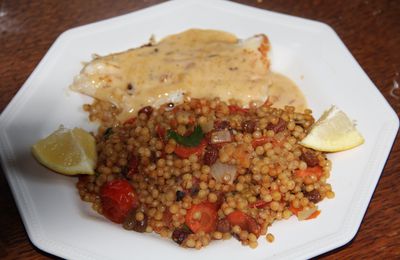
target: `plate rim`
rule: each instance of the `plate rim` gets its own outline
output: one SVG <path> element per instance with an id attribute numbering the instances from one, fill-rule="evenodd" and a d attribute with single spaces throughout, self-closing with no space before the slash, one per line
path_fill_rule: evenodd
<path id="1" fill-rule="evenodd" d="M 6 127 L 13 118 L 12 113 L 16 110 L 18 111 L 19 104 L 23 103 L 28 99 L 32 89 L 32 84 L 53 56 L 56 55 L 55 50 L 61 48 L 67 44 L 71 37 L 81 30 L 89 29 L 93 26 L 108 22 L 128 19 L 131 15 L 139 13 L 143 15 L 157 8 L 161 9 L 167 6 L 191 5 L 200 3 L 208 7 L 210 3 L 215 4 L 229 5 L 234 8 L 246 8 L 250 11 L 273 14 L 292 19 L 300 19 L 323 27 L 333 33 L 337 41 L 341 43 L 348 50 L 334 30 L 328 25 L 321 22 L 266 10 L 231 2 L 218 0 L 220 1 L 175 0 L 154 5 L 129 13 L 69 29 L 62 33 L 55 41 L 27 79 L 0 115 L 0 144 L 5 148 L 0 151 L 1 164 L 7 180 L 15 200 L 26 230 L 30 239 L 34 245 L 43 250 L 52 254 L 68 258 L 93 259 L 105 259 L 104 256 L 100 256 L 93 252 L 86 252 L 81 248 L 77 250 L 76 246 L 64 245 L 60 246 L 60 242 L 54 242 L 46 237 L 42 230 L 37 228 L 38 224 L 35 212 L 31 207 L 30 198 L 24 188 L 24 184 L 15 173 L 16 169 L 12 167 L 13 163 L 16 158 L 11 145 L 6 134 Z M 373 157 L 379 162 L 372 165 L 376 168 L 370 167 L 369 174 L 371 181 L 366 185 L 361 185 L 358 189 L 362 189 L 363 194 L 367 194 L 368 199 L 362 196 L 358 196 L 358 201 L 351 203 L 362 209 L 363 213 L 358 215 L 352 214 L 350 218 L 346 217 L 344 223 L 339 230 L 345 231 L 340 235 L 337 235 L 338 231 L 329 236 L 323 240 L 335 241 L 335 243 L 322 243 L 318 250 L 299 250 L 299 248 L 304 248 L 304 246 L 299 246 L 288 250 L 273 256 L 276 257 L 311 257 L 326 252 L 344 245 L 353 239 L 359 229 L 365 213 L 381 175 L 395 140 L 399 127 L 399 119 L 393 109 L 373 82 L 368 78 L 382 96 L 386 104 L 388 111 L 391 112 L 390 119 L 380 128 L 379 135 L 385 141 L 381 143 L 375 151 L 376 156 Z M 368 76 L 356 61 L 361 73 L 368 77 Z M 372 174 L 372 172 L 381 172 L 378 174 Z M 351 57 L 355 60 L 351 54 L 349 51 Z"/>

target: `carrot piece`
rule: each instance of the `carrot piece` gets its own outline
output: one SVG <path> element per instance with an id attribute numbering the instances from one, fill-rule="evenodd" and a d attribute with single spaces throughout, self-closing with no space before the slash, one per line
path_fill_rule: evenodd
<path id="1" fill-rule="evenodd" d="M 269 206 L 269 202 L 267 202 L 263 200 L 256 200 L 258 201 L 249 204 L 249 207 L 252 208 L 256 208 L 260 209 L 265 208 L 268 204 Z"/>
<path id="2" fill-rule="evenodd" d="M 272 141 L 272 138 L 271 137 L 263 136 L 259 138 L 257 138 L 252 140 L 251 145 L 252 143 L 253 148 L 257 148 L 255 147 L 260 146 Z"/>
<path id="3" fill-rule="evenodd" d="M 299 212 L 300 212 L 304 209 L 303 208 L 302 206 L 298 208 L 295 208 L 292 203 L 289 205 L 289 209 L 294 215 L 298 216 Z M 304 220 L 307 220 L 316 218 L 320 214 L 320 210 L 317 210 L 314 212 L 309 216 Z"/>
<path id="4" fill-rule="evenodd" d="M 216 206 L 212 203 L 208 202 L 203 202 L 198 204 L 193 205 L 187 212 L 185 220 L 186 225 L 195 233 L 202 231 L 207 232 L 205 233 L 210 233 L 216 230 L 216 226 L 218 217 L 217 212 Z"/>
<path id="5" fill-rule="evenodd" d="M 227 219 L 228 221 L 232 226 L 237 225 L 242 229 L 245 230 L 247 229 L 247 215 L 241 211 L 239 210 L 235 210 L 227 216 Z"/>
<path id="6" fill-rule="evenodd" d="M 238 226 L 243 230 L 245 230 L 254 234 L 258 237 L 261 231 L 261 227 L 260 226 L 255 219 L 239 210 L 235 210 L 226 217 L 229 223 L 233 226 L 237 225 Z"/>
<path id="7" fill-rule="evenodd" d="M 316 211 L 312 213 L 309 217 L 306 218 L 306 220 L 314 219 L 314 218 L 318 217 L 321 212 L 320 210 L 316 210 Z"/>
<path id="8" fill-rule="evenodd" d="M 306 169 L 302 170 L 299 169 L 294 172 L 295 176 L 304 178 L 305 177 L 309 176 L 314 175 L 318 178 L 322 177 L 323 173 L 322 167 L 318 166 L 313 166 L 315 167 L 307 167 Z"/>
<path id="9" fill-rule="evenodd" d="M 190 155 L 195 154 L 199 157 L 202 155 L 207 145 L 207 143 L 205 139 L 203 139 L 199 145 L 195 147 L 189 147 L 181 145 L 176 145 L 174 152 L 180 157 L 183 158 L 188 158 Z"/>
<path id="10" fill-rule="evenodd" d="M 293 214 L 297 216 L 300 211 L 303 210 L 303 207 L 295 208 L 291 202 L 289 208 L 289 209 Z"/>

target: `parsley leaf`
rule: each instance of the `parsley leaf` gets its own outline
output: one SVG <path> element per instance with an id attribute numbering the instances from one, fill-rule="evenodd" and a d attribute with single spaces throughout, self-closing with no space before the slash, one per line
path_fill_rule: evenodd
<path id="1" fill-rule="evenodd" d="M 178 144 L 185 146 L 191 147 L 195 147 L 199 145 L 204 136 L 204 134 L 200 126 L 196 125 L 193 132 L 188 136 L 183 136 L 170 129 L 169 129 L 167 133 L 167 137 L 170 138 L 174 139 Z"/>

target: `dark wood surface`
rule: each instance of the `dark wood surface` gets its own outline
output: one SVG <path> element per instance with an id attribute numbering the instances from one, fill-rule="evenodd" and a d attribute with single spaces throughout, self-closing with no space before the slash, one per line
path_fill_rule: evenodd
<path id="1" fill-rule="evenodd" d="M 139 1 L 119 0 L 115 1 L 107 0 L 40 0 L 36 1 L 26 0 L 0 0 L 0 112 L 5 108 L 55 40 L 62 32 L 73 27 L 131 12 L 161 2 L 157 0 L 143 0 Z M 348 48 L 397 113 L 400 114 L 400 91 L 398 87 L 400 81 L 400 0 L 354 0 L 350 1 L 318 0 L 273 0 L 269 1 L 239 0 L 244 4 L 297 16 L 318 20 L 332 26 Z M 400 142 L 397 138 L 358 233 L 349 244 L 318 257 L 322 259 L 367 259 L 384 257 L 388 259 L 400 258 Z M 27 235 L 8 184 L 1 170 L 0 179 L 0 258 L 9 259 L 51 259 L 56 258 L 40 250 L 31 243 Z"/>

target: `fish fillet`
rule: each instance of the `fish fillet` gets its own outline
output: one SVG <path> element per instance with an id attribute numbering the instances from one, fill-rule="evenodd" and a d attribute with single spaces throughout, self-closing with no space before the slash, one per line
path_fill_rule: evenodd
<path id="1" fill-rule="evenodd" d="M 240 40 L 233 35 L 225 32 L 212 30 L 191 29 L 181 33 L 169 36 L 156 43 L 105 56 L 98 56 L 84 66 L 79 75 L 76 76 L 71 86 L 72 90 L 85 94 L 100 100 L 111 102 L 122 110 L 119 119 L 123 120 L 135 114 L 141 107 L 149 105 L 158 106 L 167 102 L 182 102 L 185 96 L 200 98 L 209 98 L 218 97 L 222 100 L 239 99 L 246 105 L 255 100 L 262 102 L 268 98 L 268 87 L 270 83 L 267 76 L 269 72 L 269 61 L 267 55 L 269 48 L 269 42 L 267 36 L 260 34 L 244 40 Z"/>

